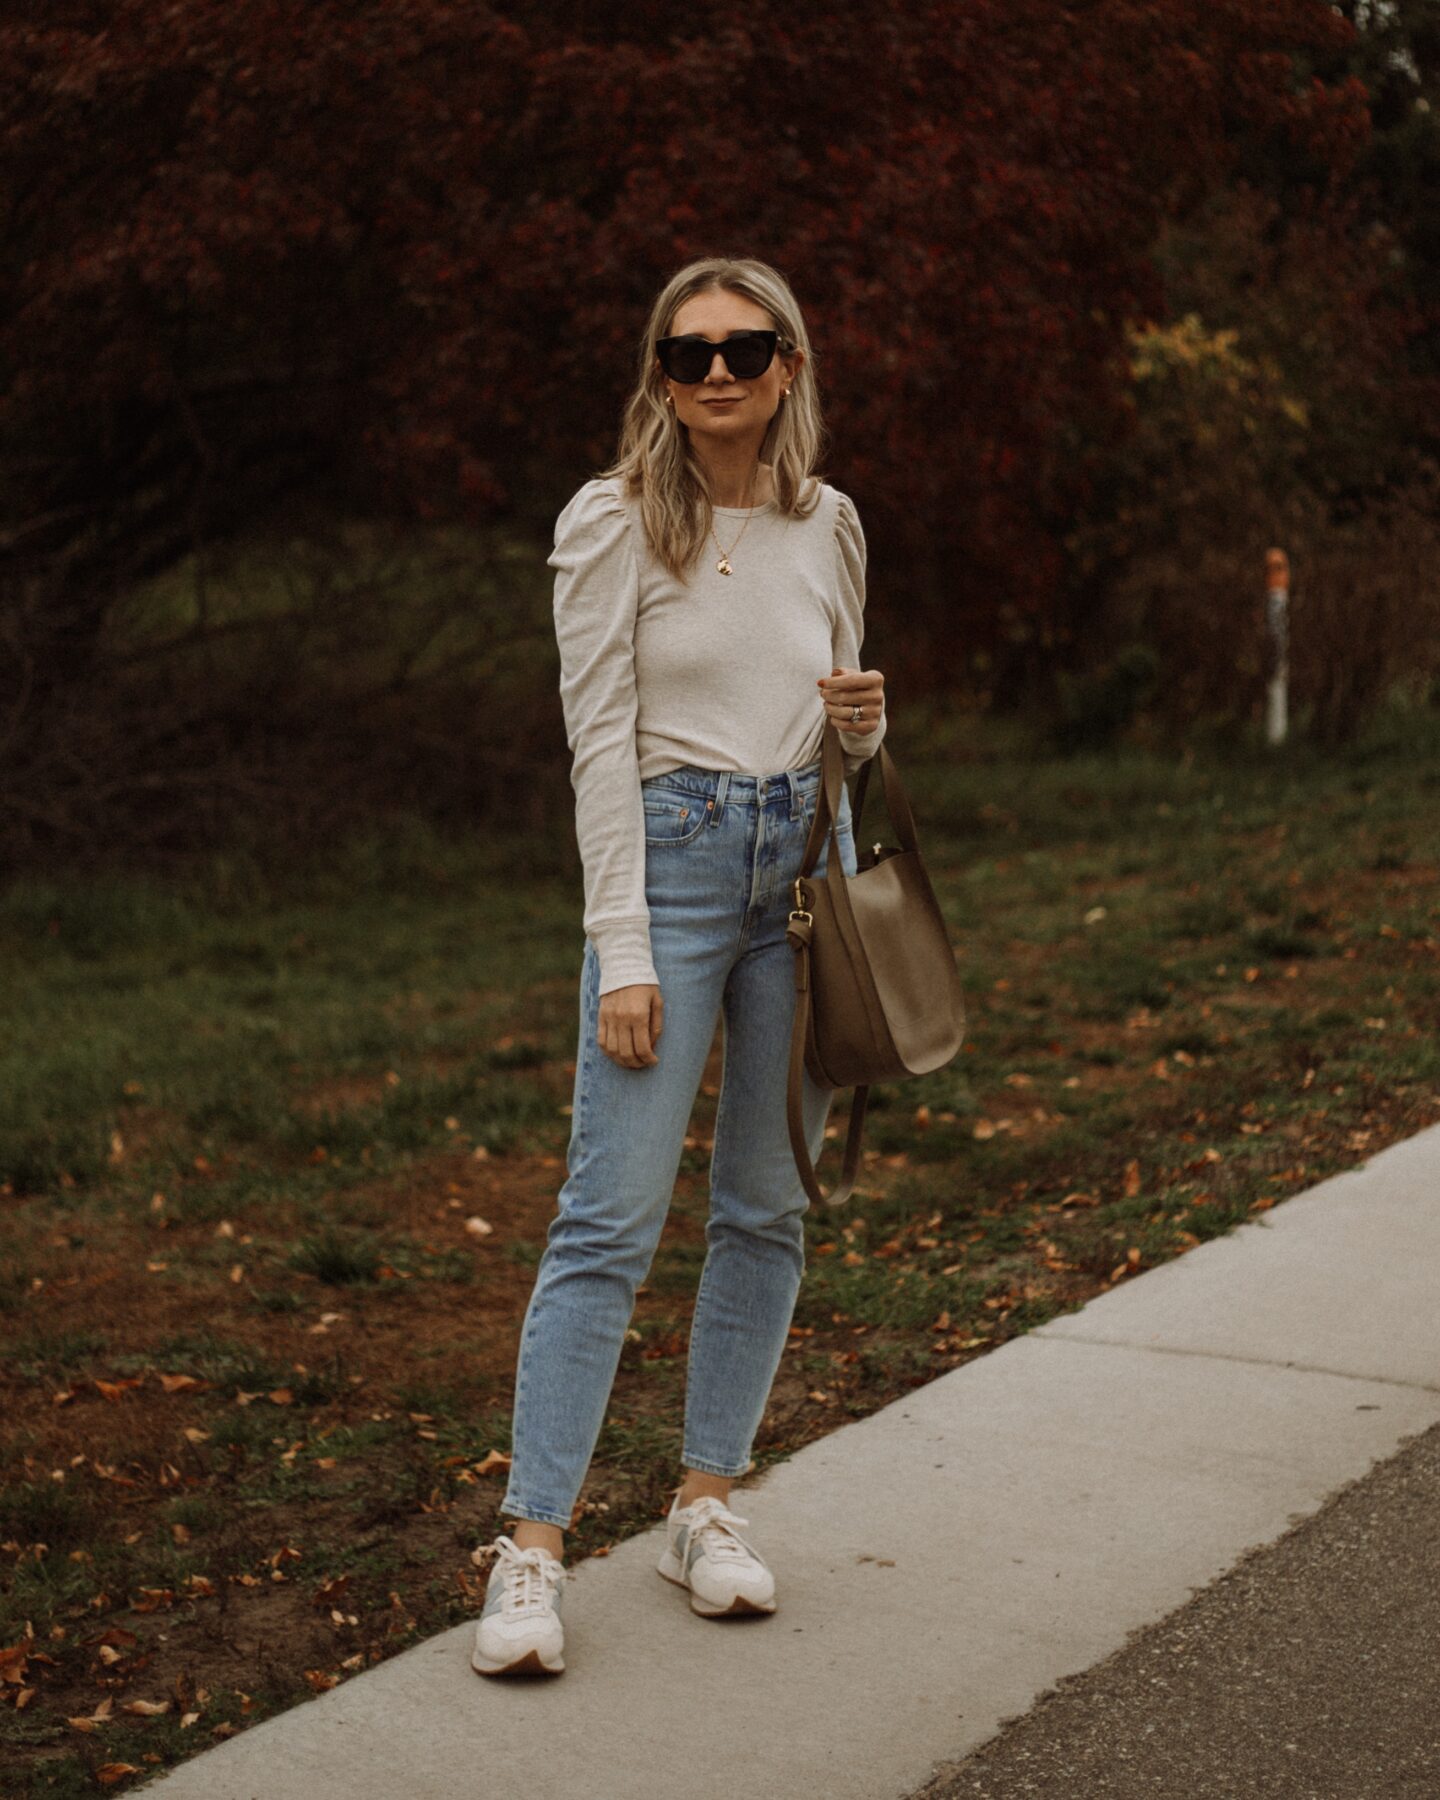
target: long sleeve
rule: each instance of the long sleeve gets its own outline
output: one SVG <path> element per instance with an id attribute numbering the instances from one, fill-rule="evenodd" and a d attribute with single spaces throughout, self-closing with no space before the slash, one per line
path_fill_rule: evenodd
<path id="1" fill-rule="evenodd" d="M 600 962 L 599 994 L 634 983 L 659 983 L 651 956 L 649 910 L 645 895 L 645 826 L 636 741 L 637 695 L 634 660 L 634 632 L 640 576 L 628 513 L 614 489 L 597 479 L 582 486 L 558 515 L 549 566 L 556 569 L 553 610 L 561 664 L 560 689 L 572 762 L 571 779 L 576 798 L 576 831 L 584 872 L 584 931 L 593 940 Z"/>
<path id="2" fill-rule="evenodd" d="M 835 665 L 852 669 L 862 667 L 860 652 L 863 641 L 866 591 L 866 544 L 856 508 L 849 496 L 838 490 L 835 534 L 838 604 L 832 643 Z M 850 775 L 874 754 L 885 734 L 888 714 L 884 707 L 876 729 L 855 734 L 836 726 L 842 747 L 844 774 Z"/>

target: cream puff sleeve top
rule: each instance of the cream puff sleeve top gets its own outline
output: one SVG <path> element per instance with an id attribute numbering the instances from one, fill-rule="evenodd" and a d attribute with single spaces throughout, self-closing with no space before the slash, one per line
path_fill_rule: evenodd
<path id="1" fill-rule="evenodd" d="M 820 759 L 825 716 L 816 682 L 836 667 L 861 668 L 867 549 L 854 504 L 845 493 L 822 483 L 820 504 L 808 519 L 788 519 L 771 500 L 758 508 L 715 508 L 717 537 L 732 552 L 733 574 L 719 574 L 715 554 L 702 555 L 683 587 L 650 552 L 637 511 L 616 477 L 585 482 L 558 515 L 548 566 L 556 570 L 553 607 L 585 893 L 583 927 L 600 957 L 600 995 L 631 983 L 658 983 L 650 948 L 641 780 L 685 764 L 759 775 L 799 769 Z M 871 733 L 839 733 L 847 775 L 873 754 L 886 731 L 885 716 Z"/>

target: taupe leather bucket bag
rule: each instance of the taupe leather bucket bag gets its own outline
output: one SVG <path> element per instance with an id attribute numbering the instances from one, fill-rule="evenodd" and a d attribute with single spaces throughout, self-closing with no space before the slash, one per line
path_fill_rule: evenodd
<path id="1" fill-rule="evenodd" d="M 852 810 L 858 874 L 849 879 L 843 869 L 835 827 L 844 777 L 842 747 L 832 720 L 824 728 L 821 784 L 786 934 L 795 950 L 796 1005 L 787 1083 L 787 1117 L 793 1152 L 804 1186 L 814 1202 L 837 1207 L 850 1197 L 857 1175 L 864 1115 L 871 1084 L 932 1072 L 951 1061 L 962 1045 L 966 1021 L 961 984 L 946 926 L 917 843 L 913 814 L 892 757 L 883 742 L 861 768 Z M 839 1185 L 829 1196 L 821 1190 L 805 1139 L 802 1109 L 802 1066 L 824 1087 L 855 1087 Z M 879 760 L 888 814 L 901 843 L 860 850 L 860 822 L 870 769 Z M 813 876 L 827 829 L 832 836 L 826 876 Z"/>

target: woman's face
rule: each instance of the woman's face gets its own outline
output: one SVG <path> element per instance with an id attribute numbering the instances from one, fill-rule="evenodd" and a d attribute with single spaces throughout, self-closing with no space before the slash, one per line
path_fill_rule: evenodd
<path id="1" fill-rule="evenodd" d="M 665 388 L 672 397 L 676 417 L 694 434 L 715 440 L 752 441 L 756 455 L 770 421 L 804 358 L 798 349 L 785 357 L 778 349 L 768 368 L 756 379 L 738 380 L 730 374 L 721 355 L 713 356 L 708 374 L 698 383 L 686 386 L 663 377 Z M 667 335 L 702 335 L 718 344 L 732 332 L 755 329 L 774 329 L 776 324 L 764 307 L 744 296 L 722 290 L 691 295 L 677 310 Z"/>

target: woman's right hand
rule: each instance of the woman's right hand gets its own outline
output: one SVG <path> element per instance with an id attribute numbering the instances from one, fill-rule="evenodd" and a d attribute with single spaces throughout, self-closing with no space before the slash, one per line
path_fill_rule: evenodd
<path id="1" fill-rule="evenodd" d="M 623 1068 L 637 1069 L 658 1063 L 658 1057 L 651 1046 L 659 1040 L 663 1026 L 663 1000 L 659 986 L 654 984 L 634 984 L 609 991 L 600 997 L 597 1039 L 600 1048 Z"/>

